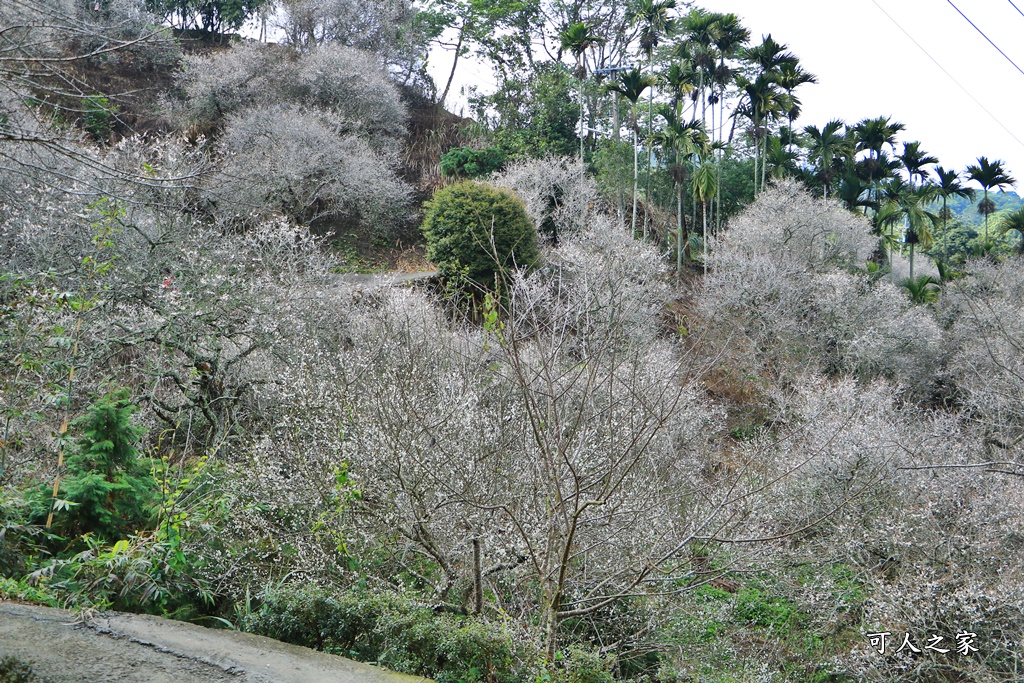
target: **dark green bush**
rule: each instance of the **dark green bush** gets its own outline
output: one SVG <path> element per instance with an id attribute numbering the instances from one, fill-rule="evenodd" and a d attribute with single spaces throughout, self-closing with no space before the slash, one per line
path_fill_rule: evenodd
<path id="1" fill-rule="evenodd" d="M 466 181 L 439 189 L 427 204 L 427 212 L 422 228 L 428 242 L 428 258 L 437 266 L 442 277 L 449 280 L 463 278 L 482 286 L 494 285 L 495 279 L 515 268 L 533 269 L 539 261 L 536 233 L 521 200 L 509 191 L 470 181 Z"/>
<path id="2" fill-rule="evenodd" d="M 485 176 L 502 168 L 505 162 L 505 153 L 499 148 L 494 147 L 480 150 L 466 147 L 460 147 L 449 150 L 440 157 L 440 166 L 442 173 L 446 176 L 460 178 L 474 178 Z"/>
<path id="3" fill-rule="evenodd" d="M 430 608 L 416 605 L 402 596 L 354 591 L 334 595 L 315 588 L 281 587 L 265 594 L 258 608 L 242 620 L 241 627 L 251 632 L 367 662 L 372 662 L 400 672 L 429 677 L 441 683 L 501 683 L 521 680 L 514 655 L 514 646 L 509 632 L 478 618 L 438 613 Z"/>

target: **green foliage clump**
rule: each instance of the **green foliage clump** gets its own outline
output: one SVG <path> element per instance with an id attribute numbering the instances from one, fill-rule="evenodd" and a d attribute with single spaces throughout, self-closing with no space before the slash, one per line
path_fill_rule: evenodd
<path id="1" fill-rule="evenodd" d="M 912 301 L 916 304 L 922 304 L 933 303 L 939 300 L 941 288 L 941 281 L 929 275 L 921 275 L 912 279 L 908 278 L 904 279 L 899 282 L 900 287 L 904 289 Z"/>
<path id="2" fill-rule="evenodd" d="M 31 557 L 39 553 L 45 531 L 37 525 L 28 523 L 31 515 L 31 504 L 16 492 L 0 489 L 0 599 L 5 599 L 5 592 L 15 591 L 10 584 L 5 585 L 3 577 L 19 576 L 24 573 Z"/>
<path id="3" fill-rule="evenodd" d="M 579 153 L 579 139 L 577 130 L 580 112 L 577 80 L 572 76 L 570 68 L 563 63 L 537 64 L 533 73 L 524 78 L 505 78 L 498 92 L 473 102 L 477 120 L 487 121 L 495 131 L 495 140 L 514 158 L 542 158 L 549 155 L 565 156 Z M 489 111 L 496 113 L 493 117 L 488 116 Z"/>
<path id="4" fill-rule="evenodd" d="M 960 220 L 953 220 L 945 224 L 936 226 L 932 232 L 933 240 L 931 247 L 925 251 L 935 259 L 940 259 L 944 261 L 961 261 L 971 253 L 971 244 L 977 240 L 980 234 L 976 228 Z"/>
<path id="5" fill-rule="evenodd" d="M 610 199 L 616 199 L 623 203 L 629 193 L 633 179 L 633 147 L 627 140 L 606 140 L 600 142 L 593 157 L 593 163 L 598 187 L 602 194 Z"/>
<path id="6" fill-rule="evenodd" d="M 42 680 L 35 673 L 30 662 L 25 661 L 12 656 L 4 656 L 0 661 L 0 683 L 41 683 Z"/>
<path id="7" fill-rule="evenodd" d="M 613 672 L 616 666 L 616 659 L 614 655 L 602 655 L 592 649 L 575 645 L 569 647 L 562 659 L 563 668 L 555 672 L 551 680 L 560 683 L 614 683 L 615 679 Z"/>
<path id="8" fill-rule="evenodd" d="M 86 131 L 97 140 L 102 141 L 106 140 L 112 133 L 114 117 L 118 107 L 111 103 L 107 97 L 95 95 L 85 98 L 85 110 L 83 116 L 83 124 Z"/>
<path id="9" fill-rule="evenodd" d="M 505 153 L 499 148 L 493 147 L 480 150 L 467 147 L 460 147 L 451 149 L 440 157 L 440 166 L 442 173 L 446 176 L 460 178 L 476 178 L 488 175 L 493 172 L 501 170 L 505 163 Z"/>
<path id="10" fill-rule="evenodd" d="M 148 522 L 139 521 L 139 532 L 108 540 L 74 515 L 82 508 L 67 500 L 58 501 L 59 512 L 55 517 L 54 530 L 86 531 L 69 546 L 64 539 L 40 527 L 45 510 L 32 513 L 15 497 L 6 500 L 0 494 L 0 599 L 12 599 L 55 607 L 109 609 L 165 615 L 184 620 L 205 611 L 213 604 L 214 594 L 203 576 L 207 559 L 200 554 L 185 552 L 186 545 L 200 540 L 207 523 L 223 526 L 224 522 L 217 500 L 206 495 L 217 479 L 207 475 L 207 458 L 201 458 L 173 477 L 166 457 L 160 467 L 154 467 L 159 480 L 155 485 L 162 499 L 159 504 L 144 501 Z M 125 503 L 123 491 L 113 504 Z M 182 507 L 183 498 L 191 500 L 187 509 Z M 25 522 L 34 514 L 37 524 Z"/>
<path id="11" fill-rule="evenodd" d="M 801 623 L 802 617 L 798 610 L 796 605 L 784 598 L 771 595 L 756 587 L 747 587 L 737 595 L 734 611 L 737 619 L 750 625 L 775 631 L 781 634 L 785 634 Z"/>
<path id="12" fill-rule="evenodd" d="M 267 0 L 203 0 L 199 2 L 192 0 L 146 0 L 146 8 L 160 16 L 175 14 L 188 19 L 202 27 L 205 32 L 215 33 L 238 29 L 261 9 L 270 4 Z"/>
<path id="13" fill-rule="evenodd" d="M 142 428 L 132 423 L 132 416 L 139 409 L 129 401 L 127 390 L 119 390 L 99 399 L 71 426 L 81 428 L 81 436 L 68 460 L 68 475 L 61 486 L 57 507 L 66 509 L 67 513 L 55 517 L 55 528 L 66 537 L 92 533 L 103 540 L 123 539 L 132 531 L 149 525 L 152 521 L 157 486 L 152 476 L 150 462 L 140 457 L 137 445 L 143 434 Z"/>
<path id="14" fill-rule="evenodd" d="M 754 202 L 754 189 L 752 175 L 754 163 L 752 159 L 728 155 L 721 162 L 721 180 L 719 184 L 721 191 L 721 217 L 724 222 Z"/>
<path id="15" fill-rule="evenodd" d="M 45 586 L 39 586 L 31 585 L 28 579 L 17 580 L 12 578 L 0 577 L 0 600 L 8 600 L 31 603 L 56 608 L 61 606 L 60 601 L 56 595 Z"/>
<path id="16" fill-rule="evenodd" d="M 377 664 L 401 672 L 429 677 L 441 683 L 511 682 L 522 680 L 515 668 L 514 646 L 510 633 L 476 618 L 438 613 L 427 607 L 418 606 L 402 596 L 355 591 L 335 595 L 310 587 L 281 587 L 265 593 L 258 609 L 242 619 L 241 626 L 244 630 L 292 643 Z"/>
<path id="17" fill-rule="evenodd" d="M 442 277 L 449 279 L 465 279 L 482 286 L 487 286 L 514 268 L 532 269 L 539 262 L 536 233 L 521 200 L 509 191 L 470 181 L 465 181 L 439 189 L 428 203 L 426 215 L 422 228 L 428 242 L 428 258 L 437 266 Z"/>

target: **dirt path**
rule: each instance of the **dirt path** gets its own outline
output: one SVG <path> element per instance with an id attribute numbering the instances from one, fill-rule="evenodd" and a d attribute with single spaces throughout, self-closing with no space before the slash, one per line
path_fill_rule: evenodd
<path id="1" fill-rule="evenodd" d="M 347 273 L 334 276 L 338 281 L 368 287 L 382 287 L 395 286 L 405 283 L 428 280 L 438 275 L 437 271 L 424 271 L 426 272 L 403 273 L 392 272 L 386 273 Z"/>
<path id="2" fill-rule="evenodd" d="M 74 614 L 66 611 L 0 601 L 0 657 L 11 655 L 32 663 L 35 673 L 56 683 L 219 683 L 223 681 L 243 683 L 422 683 L 428 679 L 393 673 L 368 665 L 250 634 L 204 628 L 196 625 L 149 616 L 111 613 L 77 624 Z"/>

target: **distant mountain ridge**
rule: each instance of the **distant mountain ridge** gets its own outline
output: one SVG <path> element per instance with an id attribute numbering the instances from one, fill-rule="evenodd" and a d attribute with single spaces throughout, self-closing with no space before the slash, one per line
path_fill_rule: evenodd
<path id="1" fill-rule="evenodd" d="M 959 218 L 963 223 L 973 225 L 982 225 L 985 218 L 977 211 L 978 203 L 984 198 L 984 194 L 978 191 L 973 202 L 963 198 L 951 198 L 947 204 L 953 215 Z M 995 204 L 997 213 L 1006 210 L 1015 210 L 1024 205 L 1024 201 L 1016 192 L 1006 192 L 990 191 L 989 197 Z M 935 206 L 941 210 L 941 202 L 937 202 Z"/>

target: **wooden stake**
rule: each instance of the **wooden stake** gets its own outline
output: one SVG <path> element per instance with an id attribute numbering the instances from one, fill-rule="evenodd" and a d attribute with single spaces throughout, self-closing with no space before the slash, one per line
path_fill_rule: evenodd
<path id="1" fill-rule="evenodd" d="M 65 436 L 68 429 L 68 421 L 72 391 L 72 384 L 75 372 L 74 360 L 77 355 L 81 328 L 81 318 L 79 317 L 76 327 L 75 340 L 72 350 L 72 362 L 69 369 L 65 413 L 59 432 L 57 468 L 53 483 L 51 508 L 48 515 L 45 527 L 47 529 L 51 528 L 58 495 L 61 471 L 63 465 Z"/>

